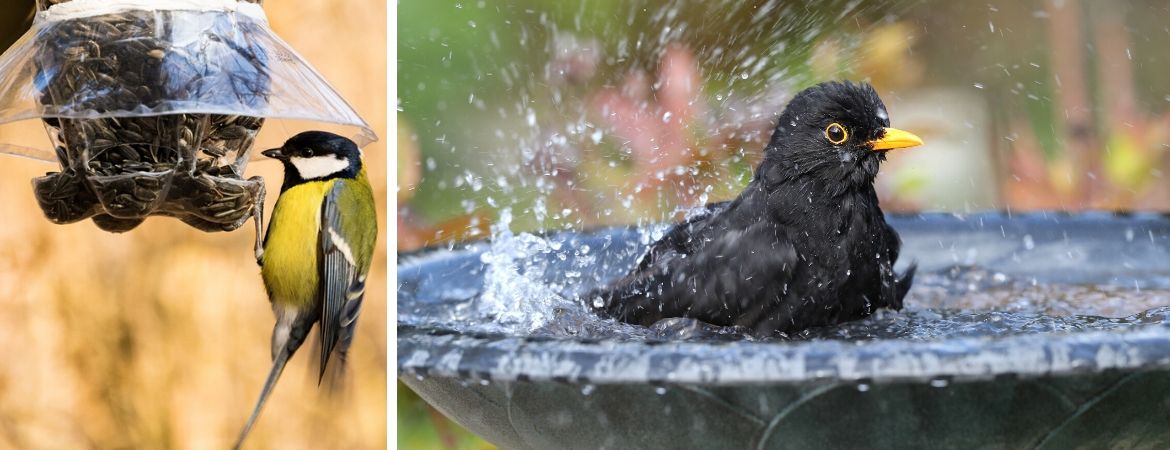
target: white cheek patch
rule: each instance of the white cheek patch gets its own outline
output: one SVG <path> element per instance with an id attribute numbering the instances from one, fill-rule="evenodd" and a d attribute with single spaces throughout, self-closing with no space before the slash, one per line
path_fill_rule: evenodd
<path id="1" fill-rule="evenodd" d="M 310 158 L 292 157 L 289 160 L 297 170 L 301 177 L 306 180 L 327 177 L 343 170 L 349 167 L 349 161 L 343 158 L 339 158 L 332 155 L 323 155 Z"/>

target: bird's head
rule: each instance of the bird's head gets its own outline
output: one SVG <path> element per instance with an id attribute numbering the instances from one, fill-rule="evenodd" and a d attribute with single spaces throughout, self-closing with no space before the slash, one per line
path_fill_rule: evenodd
<path id="1" fill-rule="evenodd" d="M 876 92 L 869 84 L 846 82 L 824 82 L 802 91 L 793 98 L 780 116 L 757 175 L 767 185 L 796 180 L 823 181 L 835 188 L 834 193 L 871 186 L 887 151 L 921 145 L 921 139 L 908 132 L 891 128 L 887 110 Z"/>
<path id="2" fill-rule="evenodd" d="M 279 148 L 262 151 L 262 155 L 279 160 L 284 164 L 286 179 L 305 180 L 323 180 L 333 178 L 351 178 L 356 177 L 361 168 L 361 153 L 354 142 L 342 136 L 322 131 L 306 131 L 298 134 L 289 139 Z"/>

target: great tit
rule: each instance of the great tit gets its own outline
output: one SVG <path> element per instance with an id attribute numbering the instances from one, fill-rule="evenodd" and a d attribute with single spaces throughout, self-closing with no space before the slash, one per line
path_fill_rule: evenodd
<path id="1" fill-rule="evenodd" d="M 313 325 L 318 323 L 321 349 L 319 376 L 323 378 L 331 355 L 336 354 L 335 364 L 344 365 L 347 351 L 352 341 L 377 235 L 375 200 L 357 146 L 348 139 L 328 132 L 310 131 L 294 135 L 279 148 L 264 151 L 262 155 L 282 161 L 284 173 L 283 184 L 264 238 L 262 251 L 257 255 L 263 281 L 276 318 L 271 344 L 273 364 L 256 405 L 234 447 L 238 449 L 253 425 L 287 362 L 305 340 Z"/>

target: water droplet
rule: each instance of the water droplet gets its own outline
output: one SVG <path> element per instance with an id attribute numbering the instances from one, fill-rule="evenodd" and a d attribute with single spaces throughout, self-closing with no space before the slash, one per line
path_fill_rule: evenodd
<path id="1" fill-rule="evenodd" d="M 930 386 L 937 388 L 943 388 L 949 386 L 949 380 L 942 378 L 935 378 L 930 381 Z"/>
<path id="2" fill-rule="evenodd" d="M 596 389 L 595 385 L 587 384 L 582 387 L 581 392 L 583 395 L 587 396 L 591 394 L 592 394 Z"/>
<path id="3" fill-rule="evenodd" d="M 593 306 L 596 308 L 603 308 L 605 305 L 604 299 L 601 297 L 595 297 L 592 302 Z"/>
<path id="4" fill-rule="evenodd" d="M 870 390 L 871 386 L 867 383 L 862 382 L 864 383 L 858 383 L 856 387 L 859 392 L 867 392 Z"/>
<path id="5" fill-rule="evenodd" d="M 1034 241 L 1031 235 L 1029 234 L 1024 236 L 1023 241 L 1024 246 L 1026 250 L 1030 250 L 1034 249 L 1035 245 Z"/>
<path id="6" fill-rule="evenodd" d="M 978 89 L 984 89 L 985 86 L 981 83 L 976 83 L 972 85 Z"/>
<path id="7" fill-rule="evenodd" d="M 667 391 L 665 387 L 656 387 L 655 389 L 655 393 L 658 395 L 664 395 Z"/>

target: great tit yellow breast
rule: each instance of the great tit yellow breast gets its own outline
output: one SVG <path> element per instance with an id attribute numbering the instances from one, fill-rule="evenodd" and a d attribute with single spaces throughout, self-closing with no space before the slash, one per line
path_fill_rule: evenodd
<path id="1" fill-rule="evenodd" d="M 271 301 L 278 305 L 299 306 L 310 304 L 316 296 L 319 281 L 318 260 L 318 235 L 320 227 L 322 201 L 337 179 L 324 181 L 311 181 L 302 183 L 285 190 L 280 196 L 273 211 L 264 244 L 261 274 Z"/>

